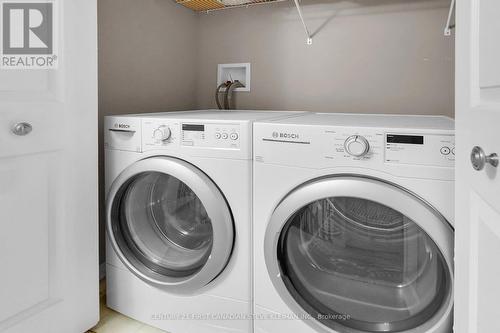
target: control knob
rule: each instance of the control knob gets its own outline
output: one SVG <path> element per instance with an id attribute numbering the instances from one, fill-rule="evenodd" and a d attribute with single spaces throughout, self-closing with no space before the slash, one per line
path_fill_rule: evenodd
<path id="1" fill-rule="evenodd" d="M 163 125 L 154 130 L 153 135 L 154 139 L 158 141 L 164 141 L 168 140 L 171 136 L 171 131 L 168 126 Z"/>
<path id="2" fill-rule="evenodd" d="M 360 157 L 364 156 L 369 152 L 370 146 L 368 140 L 362 136 L 358 135 L 353 135 L 349 137 L 345 141 L 344 145 L 346 152 L 352 156 L 356 157 Z"/>

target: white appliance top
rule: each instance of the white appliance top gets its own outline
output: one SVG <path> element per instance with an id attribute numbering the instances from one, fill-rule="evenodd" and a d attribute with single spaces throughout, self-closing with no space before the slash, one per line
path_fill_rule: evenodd
<path id="1" fill-rule="evenodd" d="M 190 120 L 204 120 L 208 121 L 212 120 L 235 121 L 249 121 L 251 122 L 260 120 L 280 118 L 284 116 L 293 116 L 304 112 L 296 111 L 282 111 L 250 110 L 216 110 L 209 109 L 205 110 L 181 111 L 164 112 L 139 114 L 121 115 L 125 117 L 150 118 L 177 119 Z"/>
<path id="2" fill-rule="evenodd" d="M 308 125 L 326 125 L 352 127 L 391 128 L 411 129 L 450 130 L 454 130 L 454 120 L 448 117 L 442 116 L 418 115 L 401 115 L 379 114 L 357 114 L 335 113 L 307 113 L 290 117 L 286 119 L 270 120 L 267 122 L 277 122 L 281 124 Z"/>
<path id="3" fill-rule="evenodd" d="M 363 168 L 381 171 L 402 176 L 452 180 L 454 176 L 455 146 L 454 120 L 443 116 L 416 116 L 394 115 L 314 113 L 305 113 L 284 119 L 258 121 L 254 123 L 254 160 L 258 163 L 265 163 L 315 169 L 339 168 Z"/>
<path id="4" fill-rule="evenodd" d="M 106 149 L 128 151 L 140 153 L 151 152 L 168 155 L 181 155 L 218 158 L 245 159 L 252 159 L 252 136 L 253 130 L 252 125 L 254 121 L 267 119 L 284 118 L 296 115 L 301 112 L 273 111 L 248 111 L 230 110 L 226 111 L 214 110 L 200 110 L 196 111 L 183 111 L 109 116 L 105 117 L 104 128 L 104 144 Z"/>

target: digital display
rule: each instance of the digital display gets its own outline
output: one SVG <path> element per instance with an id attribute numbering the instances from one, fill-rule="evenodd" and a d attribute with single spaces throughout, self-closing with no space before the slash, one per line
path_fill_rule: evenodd
<path id="1" fill-rule="evenodd" d="M 204 132 L 205 131 L 205 127 L 204 125 L 194 124 L 182 124 L 182 129 L 183 131 L 187 131 Z"/>
<path id="2" fill-rule="evenodd" d="M 386 139 L 387 143 L 409 144 L 423 145 L 424 143 L 424 137 L 422 136 L 409 135 L 405 135 L 387 134 L 387 138 Z"/>

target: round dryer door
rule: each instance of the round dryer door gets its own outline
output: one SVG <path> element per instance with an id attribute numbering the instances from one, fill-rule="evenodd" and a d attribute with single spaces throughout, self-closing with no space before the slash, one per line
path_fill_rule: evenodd
<path id="1" fill-rule="evenodd" d="M 285 301 L 301 315 L 313 318 L 316 325 L 340 332 L 425 332 L 442 324 L 444 330 L 431 330 L 435 332 L 445 332 L 444 327 L 451 324 L 453 273 L 453 230 L 440 214 L 419 198 L 397 186 L 374 179 L 347 176 L 319 180 L 302 186 L 286 197 L 276 209 L 269 224 L 266 237 L 266 263 L 274 284 Z"/>
<path id="2" fill-rule="evenodd" d="M 108 197 L 107 208 L 107 230 L 109 239 L 115 251 L 125 265 L 136 275 L 147 282 L 171 288 L 173 292 L 194 291 L 206 285 L 222 272 L 229 259 L 233 245 L 234 231 L 232 216 L 225 199 L 215 184 L 202 172 L 192 165 L 179 159 L 164 157 L 154 157 L 137 162 L 122 172 L 113 184 Z"/>

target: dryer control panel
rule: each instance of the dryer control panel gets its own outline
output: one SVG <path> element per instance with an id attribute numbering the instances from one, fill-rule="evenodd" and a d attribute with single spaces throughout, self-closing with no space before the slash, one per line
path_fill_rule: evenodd
<path id="1" fill-rule="evenodd" d="M 426 134 L 394 133 L 385 133 L 385 163 L 395 163 L 419 165 L 441 166 L 448 167 L 453 167 L 455 158 L 455 140 L 453 135 Z"/>
<path id="2" fill-rule="evenodd" d="M 397 173 L 406 170 L 411 174 L 411 168 L 422 167 L 433 167 L 453 169 L 455 157 L 455 139 L 453 131 L 375 128 L 334 126 L 317 126 L 311 127 L 299 125 L 264 123 L 254 128 L 254 145 L 255 161 L 261 162 L 303 167 L 321 168 L 338 167 L 358 167 L 365 168 L 391 170 Z"/>
<path id="3" fill-rule="evenodd" d="M 386 163 L 404 164 L 413 165 L 449 167 L 453 167 L 455 158 L 455 144 L 454 135 L 438 134 L 428 134 L 426 133 L 416 134 L 404 132 L 358 131 L 352 132 L 348 130 L 340 130 L 338 131 L 330 131 L 331 134 L 335 133 L 334 139 L 337 155 L 337 159 L 352 160 L 382 160 Z"/>

